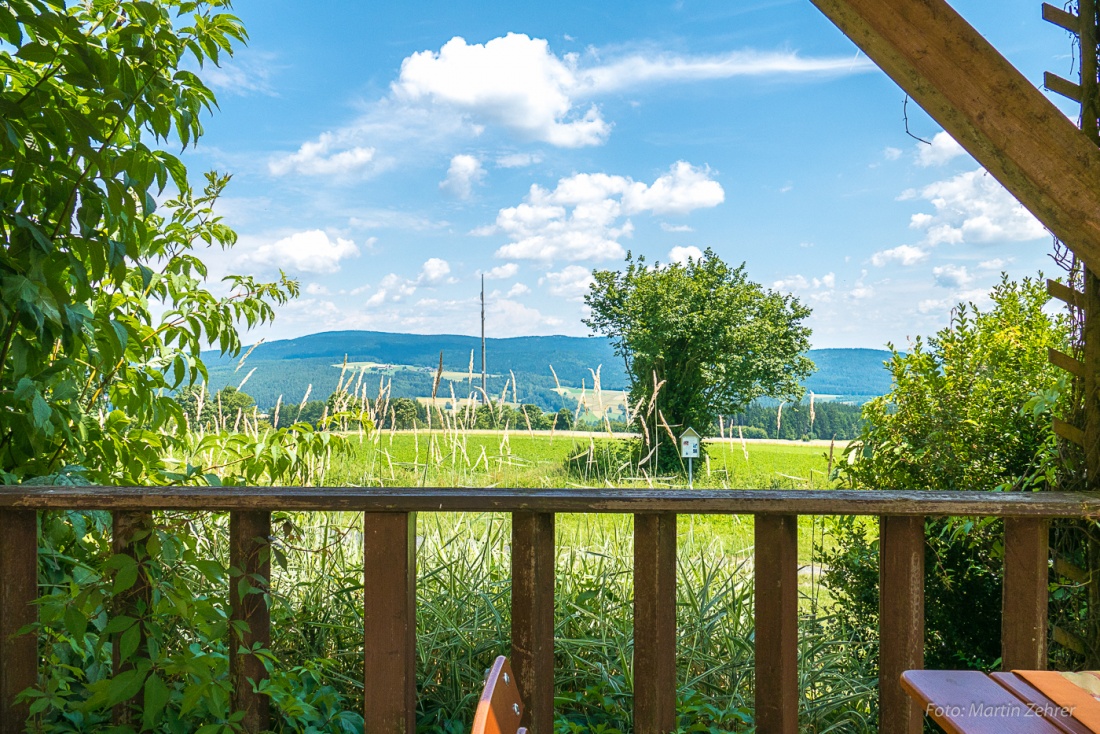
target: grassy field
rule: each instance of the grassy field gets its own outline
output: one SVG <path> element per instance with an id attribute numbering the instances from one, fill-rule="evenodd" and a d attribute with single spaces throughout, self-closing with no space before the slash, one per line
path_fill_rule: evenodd
<path id="1" fill-rule="evenodd" d="M 647 476 L 629 467 L 610 466 L 612 470 L 623 468 L 610 479 L 598 469 L 607 466 L 600 452 L 618 460 L 614 452 L 623 440 L 568 435 L 481 433 L 453 434 L 401 431 L 354 439 L 352 454 L 334 458 L 323 483 L 336 486 L 571 487 L 624 487 L 687 488 L 686 476 Z M 765 441 L 727 442 L 715 441 L 708 444 L 708 458 L 696 467 L 694 486 L 698 489 L 828 489 L 831 485 L 827 478 L 830 445 Z M 720 554 L 736 561 L 751 558 L 754 540 L 752 516 L 698 515 L 680 518 L 681 544 L 701 540 L 720 548 Z M 630 516 L 602 515 L 560 515 L 558 521 L 558 545 L 585 547 L 604 537 L 630 535 L 633 527 Z M 810 568 L 814 547 L 829 543 L 830 518 L 801 517 L 799 543 L 801 560 Z M 572 457 L 582 470 L 568 469 L 566 463 Z M 835 447 L 834 456 L 838 458 L 843 447 Z M 586 478 L 583 470 L 593 466 Z"/>

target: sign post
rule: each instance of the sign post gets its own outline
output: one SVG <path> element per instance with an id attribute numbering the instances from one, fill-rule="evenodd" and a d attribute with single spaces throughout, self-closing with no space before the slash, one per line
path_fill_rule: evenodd
<path id="1" fill-rule="evenodd" d="M 693 459 L 700 457 L 700 442 L 701 436 L 689 426 L 680 437 L 681 457 L 688 459 L 689 489 L 693 489 Z"/>

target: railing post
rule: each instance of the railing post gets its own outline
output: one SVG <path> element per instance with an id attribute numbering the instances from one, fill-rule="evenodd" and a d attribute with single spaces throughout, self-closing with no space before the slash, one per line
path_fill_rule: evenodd
<path id="1" fill-rule="evenodd" d="M 255 686 L 269 677 L 262 658 L 248 652 L 258 645 L 263 648 L 270 648 L 270 612 L 268 602 L 271 573 L 270 556 L 271 514 L 265 511 L 238 511 L 230 513 L 230 582 L 231 624 L 229 659 L 233 711 L 245 713 L 240 725 L 247 734 L 255 734 L 269 728 L 270 713 L 268 696 L 255 692 Z"/>
<path id="2" fill-rule="evenodd" d="M 755 517 L 755 549 L 754 572 L 755 606 L 755 714 L 757 731 L 763 734 L 797 734 L 799 701 L 797 620 L 798 598 L 797 515 L 760 514 Z"/>
<path id="3" fill-rule="evenodd" d="M 145 627 L 150 613 L 151 597 L 151 587 L 143 565 L 146 558 L 145 549 L 149 534 L 153 530 L 152 513 L 147 511 L 117 511 L 112 512 L 112 553 L 130 556 L 138 565 L 136 580 L 130 588 L 119 593 L 115 600 L 114 614 L 133 617 L 138 641 L 133 655 L 140 656 L 145 654 Z M 143 689 L 129 700 L 115 705 L 113 711 L 114 725 L 140 725 L 140 713 L 144 699 Z M 133 668 L 133 664 L 121 661 L 121 648 L 125 640 L 129 640 L 131 628 L 116 633 L 112 639 L 113 668 L 116 675 Z"/>
<path id="4" fill-rule="evenodd" d="M 665 734 L 676 729 L 677 680 L 676 675 L 676 540 L 676 515 L 672 513 L 647 513 L 634 516 L 634 723 L 635 734 Z"/>
<path id="5" fill-rule="evenodd" d="M 20 629 L 37 621 L 37 607 L 32 604 L 37 597 L 37 512 L 22 510 L 0 510 L 0 734 L 15 734 L 23 732 L 29 713 L 27 704 L 15 702 L 15 697 L 24 690 L 38 683 L 38 659 L 37 638 L 34 634 L 15 636 Z"/>
<path id="6" fill-rule="evenodd" d="M 1045 519 L 1007 517 L 1004 521 L 1005 558 L 1002 609 L 1002 670 L 1039 670 L 1046 668 L 1049 579 L 1049 522 Z"/>
<path id="7" fill-rule="evenodd" d="M 879 632 L 880 636 L 879 689 L 880 733 L 885 734 L 918 734 L 922 731 L 923 715 L 919 707 L 901 688 L 900 676 L 906 670 L 923 668 L 924 606 L 924 556 L 925 552 L 924 517 L 894 516 L 880 516 L 880 581 Z"/>
<path id="8" fill-rule="evenodd" d="M 364 625 L 365 675 L 364 708 L 365 734 L 414 734 L 416 730 L 416 648 L 415 594 L 416 582 L 416 512 L 366 512 L 364 522 Z"/>
<path id="9" fill-rule="evenodd" d="M 553 513 L 517 511 L 512 513 L 512 579 L 511 602 L 512 617 L 511 640 L 511 661 L 525 710 L 520 724 L 534 734 L 553 734 L 554 672 L 555 517 Z"/>

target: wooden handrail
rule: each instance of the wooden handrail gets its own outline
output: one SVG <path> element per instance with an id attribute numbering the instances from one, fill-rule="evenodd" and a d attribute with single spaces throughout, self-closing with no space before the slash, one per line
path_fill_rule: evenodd
<path id="1" fill-rule="evenodd" d="M 880 608 L 881 731 L 919 734 L 921 722 L 896 680 L 902 670 L 923 667 L 923 519 L 928 516 L 1006 517 L 1005 593 L 1002 636 L 1005 663 L 1045 666 L 1048 550 L 1048 519 L 1100 517 L 1100 493 L 1000 493 L 959 491 L 507 489 L 236 487 L 201 488 L 65 487 L 0 487 L 0 734 L 21 733 L 27 710 L 14 696 L 35 682 L 39 655 L 34 639 L 11 634 L 36 619 L 36 510 L 111 509 L 116 521 L 145 516 L 152 510 L 230 511 L 234 573 L 270 581 L 267 541 L 271 510 L 364 512 L 364 581 L 365 713 L 367 732 L 411 732 L 415 731 L 416 512 L 512 512 L 512 653 L 529 707 L 523 717 L 533 734 L 551 734 L 553 722 L 554 513 L 635 513 L 635 731 L 650 733 L 665 732 L 676 726 L 675 641 L 676 514 L 744 514 L 756 516 L 756 687 L 758 732 L 797 732 L 797 515 L 878 515 L 881 553 Z M 261 594 L 230 594 L 233 620 L 246 630 L 231 660 L 234 709 L 245 713 L 244 731 L 261 731 L 266 725 L 267 700 L 256 688 L 267 672 L 244 649 L 270 646 L 270 620 Z"/>
<path id="2" fill-rule="evenodd" d="M 591 513 L 759 514 L 1025 517 L 1054 518 L 1100 518 L 1100 493 L 861 490 L 785 490 L 569 489 L 449 488 L 237 487 L 168 488 L 162 487 L 17 486 L 0 488 L 0 509 L 163 510 L 215 511 L 250 510 L 400 512 L 457 511 Z"/>

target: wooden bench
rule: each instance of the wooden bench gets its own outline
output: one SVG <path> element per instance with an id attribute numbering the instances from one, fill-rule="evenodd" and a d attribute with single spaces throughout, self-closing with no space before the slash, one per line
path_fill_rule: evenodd
<path id="1" fill-rule="evenodd" d="M 482 694 L 479 700 L 472 727 L 472 734 L 527 734 L 527 729 L 520 726 L 524 708 L 511 666 L 505 656 L 498 656 L 488 674 Z"/>
<path id="2" fill-rule="evenodd" d="M 950 734 L 1091 734 L 1091 730 L 1074 719 L 1070 713 L 1049 699 L 1019 676 L 1012 673 L 994 673 L 990 675 L 977 671 L 909 670 L 901 675 L 901 685 L 908 695 L 921 704 L 923 712 Z"/>

